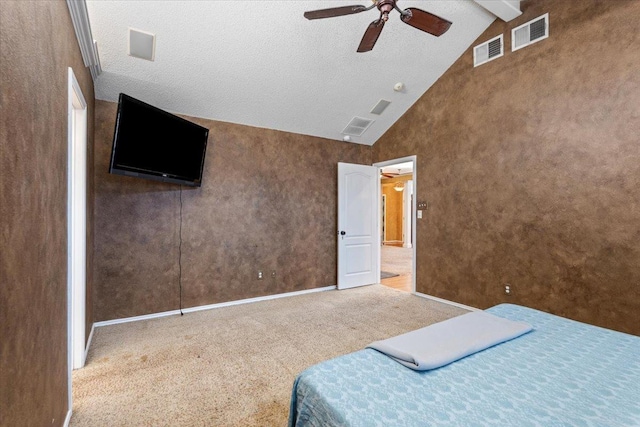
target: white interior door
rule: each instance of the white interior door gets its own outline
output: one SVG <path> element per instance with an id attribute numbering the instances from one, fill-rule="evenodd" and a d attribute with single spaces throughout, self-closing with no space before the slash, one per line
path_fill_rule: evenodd
<path id="1" fill-rule="evenodd" d="M 371 284 L 378 282 L 380 253 L 378 218 L 378 196 L 380 183 L 378 167 L 344 163 L 338 163 L 338 270 L 337 285 L 338 289 L 343 289 Z"/>

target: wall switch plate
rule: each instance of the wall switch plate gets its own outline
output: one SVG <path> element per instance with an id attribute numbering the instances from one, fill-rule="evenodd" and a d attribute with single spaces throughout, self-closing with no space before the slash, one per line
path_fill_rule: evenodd
<path id="1" fill-rule="evenodd" d="M 257 278 L 258 280 L 262 280 L 264 276 L 262 271 L 258 271 Z"/>
<path id="2" fill-rule="evenodd" d="M 505 294 L 507 295 L 511 295 L 511 285 L 509 284 L 505 284 Z"/>
<path id="3" fill-rule="evenodd" d="M 417 210 L 417 217 L 418 219 L 422 219 L 423 215 L 423 211 L 421 210 Z"/>

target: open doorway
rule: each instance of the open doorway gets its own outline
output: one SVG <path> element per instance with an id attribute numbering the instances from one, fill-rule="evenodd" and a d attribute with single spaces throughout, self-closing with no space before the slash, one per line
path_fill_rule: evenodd
<path id="1" fill-rule="evenodd" d="M 379 198 L 380 206 L 380 235 L 381 249 L 380 254 L 381 284 L 400 290 L 408 292 L 415 292 L 415 220 L 416 204 L 414 199 L 415 187 L 416 155 L 406 158 L 391 160 L 374 164 L 379 168 L 381 181 Z"/>

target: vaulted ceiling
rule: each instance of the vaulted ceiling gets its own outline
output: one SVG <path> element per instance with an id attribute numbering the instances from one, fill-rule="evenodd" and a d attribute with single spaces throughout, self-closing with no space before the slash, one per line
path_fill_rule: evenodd
<path id="1" fill-rule="evenodd" d="M 90 22 L 98 48 L 103 73 L 95 81 L 96 98 L 115 102 L 122 92 L 171 112 L 193 116 L 340 140 L 344 129 L 353 117 L 372 119 L 374 123 L 359 137 L 352 137 L 352 142 L 372 145 L 407 111 L 493 21 L 496 17 L 472 0 L 399 0 L 399 8 L 417 7 L 454 22 L 448 32 L 438 38 L 403 23 L 398 13 L 393 11 L 374 49 L 366 53 L 355 53 L 366 27 L 380 15 L 376 9 L 353 15 L 309 21 L 302 16 L 305 11 L 354 4 L 349 1 L 148 1 L 87 0 Z M 148 61 L 127 55 L 129 27 L 156 34 L 155 61 Z M 369 112 L 381 98 L 392 102 L 380 116 Z M 405 86 L 401 91 L 394 91 L 394 85 L 400 82 Z M 369 5 L 369 0 L 363 0 L 360 4 Z"/>

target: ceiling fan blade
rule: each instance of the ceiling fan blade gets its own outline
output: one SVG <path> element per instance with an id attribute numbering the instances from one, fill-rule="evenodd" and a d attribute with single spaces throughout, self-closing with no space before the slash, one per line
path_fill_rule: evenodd
<path id="1" fill-rule="evenodd" d="M 415 8 L 406 8 L 401 16 L 401 20 L 407 24 L 413 27 L 433 35 L 435 36 L 439 36 L 445 33 L 453 23 L 428 12 Z"/>
<path id="2" fill-rule="evenodd" d="M 383 19 L 379 19 L 372 22 L 368 27 L 363 37 L 357 50 L 357 52 L 364 52 L 371 51 L 376 43 L 379 36 L 383 28 L 385 23 Z"/>
<path id="3" fill-rule="evenodd" d="M 304 17 L 310 20 L 317 19 L 328 18 L 347 15 L 358 13 L 370 9 L 366 7 L 361 5 L 354 5 L 350 6 L 345 6 L 341 7 L 324 9 L 312 11 L 308 11 L 304 13 Z"/>

